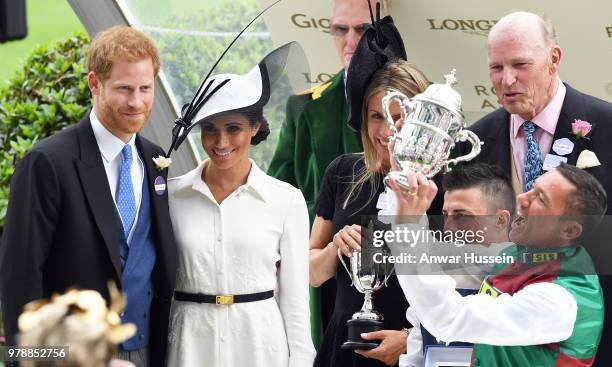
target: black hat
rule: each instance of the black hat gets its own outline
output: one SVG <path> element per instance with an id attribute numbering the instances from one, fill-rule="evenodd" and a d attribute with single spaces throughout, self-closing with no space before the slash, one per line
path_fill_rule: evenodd
<path id="1" fill-rule="evenodd" d="M 359 131 L 362 124 L 362 105 L 365 91 L 375 73 L 383 67 L 386 63 L 395 59 L 401 59 L 406 60 L 407 56 L 402 39 L 390 16 L 380 19 L 380 4 L 377 2 L 377 8 L 376 21 L 374 21 L 371 9 L 372 25 L 368 26 L 356 48 L 351 60 L 347 73 L 346 89 L 349 112 L 348 124 L 354 131 Z"/>

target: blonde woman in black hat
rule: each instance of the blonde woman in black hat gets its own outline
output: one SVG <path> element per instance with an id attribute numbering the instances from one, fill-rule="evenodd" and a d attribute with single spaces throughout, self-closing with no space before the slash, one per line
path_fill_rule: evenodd
<path id="1" fill-rule="evenodd" d="M 270 85 L 277 62 L 267 62 L 270 56 L 245 75 L 219 75 L 208 78 L 183 117 L 188 122 L 178 121 L 177 126 L 184 129 L 190 123 L 200 126 L 202 145 L 209 158 L 188 173 L 169 181 L 169 199 L 170 213 L 179 251 L 179 267 L 171 316 L 168 364 L 172 366 L 200 366 L 311 367 L 315 353 L 310 334 L 308 295 L 308 216 L 305 201 L 300 191 L 292 186 L 266 175 L 249 156 L 250 146 L 263 142 L 269 133 L 268 124 L 261 110 L 270 97 Z"/>
<path id="2" fill-rule="evenodd" d="M 410 97 L 424 91 L 429 84 L 424 74 L 414 65 L 402 60 L 394 60 L 387 63 L 375 72 L 364 93 L 361 118 L 352 118 L 351 125 L 359 129 L 364 147 L 363 154 L 349 154 L 338 157 L 328 167 L 322 180 L 321 191 L 316 208 L 316 216 L 313 226 L 310 243 L 310 281 L 313 286 L 318 286 L 328 279 L 335 276 L 337 280 L 337 288 L 335 309 L 315 361 L 315 366 L 373 366 L 396 365 L 401 354 L 405 353 L 407 332 L 402 330 L 410 326 L 405 319 L 405 311 L 408 306 L 395 276 L 391 276 L 386 286 L 374 294 L 374 308 L 384 316 L 387 329 L 365 335 L 364 340 L 377 340 L 381 343 L 377 348 L 367 351 L 342 350 L 341 345 L 348 339 L 346 322 L 362 305 L 364 296 L 351 286 L 351 280 L 343 268 L 339 266 L 338 249 L 344 256 L 347 263 L 353 251 L 360 251 L 361 231 L 360 223 L 362 215 L 374 215 L 378 213 L 377 205 L 384 190 L 383 178 L 390 168 L 390 160 L 387 145 L 391 132 L 383 115 L 381 100 L 388 90 L 396 90 Z M 399 106 L 391 105 L 391 111 L 396 119 L 400 116 Z"/>
<path id="3" fill-rule="evenodd" d="M 322 179 L 319 197 L 317 201 L 310 243 L 310 284 L 316 287 L 334 276 L 338 280 L 334 310 L 315 360 L 315 367 L 370 367 L 390 365 L 397 365 L 399 357 L 406 349 L 408 323 L 405 317 L 405 312 L 408 306 L 395 275 L 390 277 L 386 286 L 376 292 L 373 298 L 373 308 L 384 316 L 384 330 L 361 335 L 361 340 L 352 339 L 345 347 L 351 348 L 367 346 L 374 349 L 342 349 L 343 344 L 348 340 L 347 321 L 360 309 L 365 297 L 354 288 L 347 272 L 339 264 L 338 254 L 342 254 L 344 262 L 348 263 L 353 252 L 360 251 L 362 216 L 376 216 L 385 198 L 383 178 L 391 167 L 388 149 L 388 137 L 392 134 L 383 115 L 382 99 L 388 91 L 395 90 L 411 97 L 424 91 L 430 83 L 422 72 L 415 65 L 408 62 L 402 39 L 389 16 L 381 19 L 377 8 L 377 20 L 367 29 L 359 42 L 349 66 L 347 77 L 347 100 L 349 104 L 349 126 L 360 133 L 365 152 L 358 154 L 346 154 L 335 159 L 328 167 Z M 400 118 L 399 105 L 391 104 L 391 112 L 395 120 Z"/>

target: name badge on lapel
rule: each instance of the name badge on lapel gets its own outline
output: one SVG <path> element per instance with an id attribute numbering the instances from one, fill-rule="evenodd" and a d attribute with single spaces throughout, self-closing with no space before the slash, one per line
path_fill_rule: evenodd
<path id="1" fill-rule="evenodd" d="M 547 154 L 544 160 L 543 165 L 543 170 L 548 171 L 553 169 L 560 165 L 562 163 L 567 163 L 568 159 L 567 157 L 562 157 L 557 155 L 551 154 Z"/>
<path id="2" fill-rule="evenodd" d="M 167 187 L 165 180 L 162 176 L 158 176 L 155 178 L 154 185 L 154 189 L 156 193 L 156 194 L 160 196 L 164 194 L 166 190 L 166 185 Z"/>
<path id="3" fill-rule="evenodd" d="M 561 156 L 563 156 L 569 154 L 573 151 L 574 147 L 574 144 L 570 139 L 566 138 L 561 138 L 556 140 L 553 144 L 552 149 L 555 153 Z"/>

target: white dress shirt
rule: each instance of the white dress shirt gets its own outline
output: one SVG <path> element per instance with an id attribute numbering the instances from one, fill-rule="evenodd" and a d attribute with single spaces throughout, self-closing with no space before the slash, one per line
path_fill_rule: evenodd
<path id="1" fill-rule="evenodd" d="M 292 186 L 266 175 L 251 160 L 251 168 L 246 184 L 239 187 L 219 204 L 201 177 L 206 161 L 188 173 L 168 181 L 170 215 L 179 250 L 179 265 L 175 289 L 185 292 L 213 295 L 239 295 L 278 289 L 278 297 L 255 302 L 237 303 L 227 306 L 203 303 L 174 302 L 171 311 L 168 365 L 173 366 L 189 366 L 312 367 L 315 351 L 311 340 L 309 308 L 309 255 L 309 224 L 306 204 L 301 192 Z M 276 264 L 281 263 L 279 272 Z"/>
<path id="2" fill-rule="evenodd" d="M 121 164 L 123 158 L 121 154 L 123 147 L 127 144 L 107 130 L 97 117 L 92 109 L 90 115 L 90 119 L 95 138 L 100 151 L 111 193 L 116 209 L 117 205 L 115 201 Z M 144 165 L 135 146 L 135 139 L 136 135 L 134 134 L 128 143 L 132 150 L 131 178 L 134 191 L 136 207 L 136 216 L 128 238 L 128 245 L 130 242 L 137 224 L 142 194 L 142 188 L 144 177 Z"/>

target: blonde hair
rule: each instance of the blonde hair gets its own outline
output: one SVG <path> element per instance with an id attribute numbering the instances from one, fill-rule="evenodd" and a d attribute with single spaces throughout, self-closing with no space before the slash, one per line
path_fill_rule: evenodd
<path id="1" fill-rule="evenodd" d="M 351 199 L 357 196 L 366 182 L 370 183 L 371 191 L 368 199 L 366 205 L 372 200 L 378 189 L 378 178 L 382 173 L 382 158 L 378 154 L 368 135 L 368 120 L 367 109 L 369 101 L 373 96 L 381 92 L 394 91 L 400 92 L 408 97 L 412 97 L 423 92 L 429 86 L 430 82 L 422 71 L 415 64 L 399 59 L 398 60 L 390 61 L 374 74 L 365 91 L 361 109 L 362 113 L 362 124 L 360 130 L 361 138 L 364 149 L 364 156 L 365 168 L 357 172 L 353 170 L 352 186 L 343 205 L 345 209 Z"/>
<path id="2" fill-rule="evenodd" d="M 160 58 L 158 50 L 151 38 L 142 32 L 127 26 L 115 26 L 97 34 L 91 43 L 87 57 L 86 66 L 88 70 L 95 73 L 97 78 L 101 80 L 108 80 L 115 60 L 122 58 L 132 61 L 138 61 L 149 58 L 152 61 L 154 69 L 154 75 L 157 76 L 160 66 Z"/>

